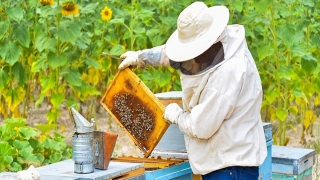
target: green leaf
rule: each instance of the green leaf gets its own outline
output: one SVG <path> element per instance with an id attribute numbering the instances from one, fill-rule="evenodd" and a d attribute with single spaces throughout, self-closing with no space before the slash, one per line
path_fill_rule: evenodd
<path id="1" fill-rule="evenodd" d="M 16 162 L 14 162 L 11 164 L 12 165 L 8 167 L 9 171 L 13 172 L 17 172 L 22 170 L 22 168 L 20 164 Z"/>
<path id="2" fill-rule="evenodd" d="M 23 89 L 20 87 L 12 89 L 10 89 L 5 95 L 5 99 L 7 103 L 7 104 L 11 111 L 15 111 L 13 110 L 18 107 L 20 103 L 24 100 L 25 93 Z"/>
<path id="3" fill-rule="evenodd" d="M 317 62 L 318 62 L 316 58 L 315 58 L 311 55 L 306 55 L 302 57 L 301 62 L 302 69 L 306 71 L 308 73 L 310 73 L 314 71 L 317 67 Z"/>
<path id="4" fill-rule="evenodd" d="M 52 154 L 49 156 L 51 163 L 59 162 L 61 160 L 62 156 L 60 153 L 54 153 L 56 154 Z"/>
<path id="5" fill-rule="evenodd" d="M 43 94 L 41 94 L 37 101 L 36 100 L 35 107 L 37 107 L 43 102 L 45 95 Z"/>
<path id="6" fill-rule="evenodd" d="M 81 80 L 81 75 L 78 69 L 71 69 L 73 70 L 69 70 L 69 72 L 65 74 L 65 78 L 67 82 L 68 83 L 74 86 L 81 86 L 82 78 Z"/>
<path id="7" fill-rule="evenodd" d="M 0 45 L 0 54 L 3 59 L 10 65 L 12 66 L 13 64 L 17 62 L 20 56 L 20 47 L 14 43 L 10 42 L 4 42 L 4 43 Z"/>
<path id="8" fill-rule="evenodd" d="M 241 0 L 236 0 L 234 4 L 233 5 L 236 10 L 236 11 L 241 12 L 243 9 L 243 1 Z"/>
<path id="9" fill-rule="evenodd" d="M 29 142 L 27 141 L 16 140 L 18 139 L 14 140 L 13 145 L 13 146 L 19 150 L 25 149 L 24 150 L 30 153 L 34 150 L 33 149 Z"/>
<path id="10" fill-rule="evenodd" d="M 56 54 L 52 52 L 49 52 L 48 57 L 47 56 L 49 66 L 53 68 L 54 69 L 55 69 L 60 66 L 64 66 L 68 61 L 67 56 L 64 54 Z"/>
<path id="11" fill-rule="evenodd" d="M 116 56 L 118 56 L 124 53 L 124 50 L 120 44 L 115 45 L 117 46 L 112 47 L 111 51 L 110 49 L 110 54 Z"/>
<path id="12" fill-rule="evenodd" d="M 300 57 L 310 54 L 306 47 L 303 45 L 296 45 L 294 44 L 292 49 L 291 50 L 293 57 Z"/>
<path id="13" fill-rule="evenodd" d="M 277 34 L 277 35 L 283 42 L 288 48 L 292 48 L 294 40 L 295 34 L 295 26 L 291 24 L 288 24 L 284 25 L 277 26 L 276 30 Z"/>
<path id="14" fill-rule="evenodd" d="M 162 72 L 159 70 L 155 70 L 154 74 L 156 82 L 158 83 L 160 87 L 164 87 L 166 85 L 171 82 L 171 73 L 167 71 L 163 72 Z"/>
<path id="15" fill-rule="evenodd" d="M 13 161 L 13 157 L 11 156 L 4 156 L 4 164 L 5 166 L 10 165 Z"/>
<path id="16" fill-rule="evenodd" d="M 0 69 L 0 91 L 2 91 L 7 85 L 10 79 L 8 74 L 4 69 Z"/>
<path id="17" fill-rule="evenodd" d="M 124 24 L 124 18 L 118 18 L 114 19 L 112 19 L 108 22 L 111 24 Z"/>
<path id="18" fill-rule="evenodd" d="M 1 21 L 0 24 L 0 41 L 2 39 L 7 32 L 9 28 L 9 21 Z"/>
<path id="19" fill-rule="evenodd" d="M 43 143 L 44 143 L 44 147 L 47 149 L 52 150 L 56 150 L 57 148 L 56 149 L 57 143 L 57 142 L 51 139 L 47 138 L 46 138 Z"/>
<path id="20" fill-rule="evenodd" d="M 45 158 L 44 157 L 42 154 L 38 153 L 35 154 L 35 155 L 39 161 L 39 163 L 43 163 Z"/>
<path id="21" fill-rule="evenodd" d="M 69 22 L 69 23 L 62 27 L 58 30 L 57 34 L 61 41 L 66 42 L 68 42 L 75 43 L 76 39 L 80 36 L 80 32 L 81 28 L 79 24 L 75 22 Z"/>
<path id="22" fill-rule="evenodd" d="M 88 85 L 86 88 L 86 93 L 88 93 L 90 95 L 100 95 L 101 94 L 100 91 L 98 91 L 95 87 Z"/>
<path id="23" fill-rule="evenodd" d="M 294 70 L 292 66 L 287 66 L 289 67 L 281 67 L 279 71 L 278 70 L 278 74 L 279 78 L 284 78 L 288 80 L 291 80 L 294 75 L 295 75 Z"/>
<path id="24" fill-rule="evenodd" d="M 299 2 L 306 6 L 308 6 L 312 8 L 314 7 L 314 2 L 313 0 L 299 0 Z M 317 1 L 315 1 L 315 2 L 319 2 Z"/>
<path id="25" fill-rule="evenodd" d="M 138 13 L 138 17 L 143 20 L 143 19 L 150 18 L 148 19 L 153 18 L 153 16 L 154 12 L 150 10 L 144 9 L 140 9 L 142 10 Z"/>
<path id="26" fill-rule="evenodd" d="M 84 14 L 95 13 L 99 4 L 100 3 L 91 3 L 81 8 L 81 14 Z"/>
<path id="27" fill-rule="evenodd" d="M 46 49 L 49 50 L 54 51 L 56 46 L 57 41 L 55 40 L 57 39 L 51 38 L 46 34 L 44 33 L 40 33 L 36 35 L 35 45 L 39 52 L 41 52 Z"/>
<path id="28" fill-rule="evenodd" d="M 297 88 L 293 90 L 292 94 L 296 97 L 302 98 L 305 102 L 308 102 L 308 100 L 306 96 L 300 89 Z"/>
<path id="29" fill-rule="evenodd" d="M 59 107 L 62 103 L 64 99 L 64 95 L 59 93 L 60 94 L 52 94 L 51 97 L 51 102 L 53 105 L 53 107 L 58 109 Z"/>
<path id="30" fill-rule="evenodd" d="M 13 73 L 15 77 L 19 82 L 19 84 L 23 84 L 26 83 L 27 79 L 27 75 L 25 70 L 23 66 L 20 62 L 18 62 L 14 64 L 13 69 Z"/>
<path id="31" fill-rule="evenodd" d="M 243 16 L 243 17 L 240 22 L 242 24 L 247 25 L 245 24 L 249 24 L 253 22 L 254 22 L 254 21 L 257 17 L 258 16 L 258 12 L 254 10 L 251 10 L 249 13 L 249 14 Z"/>
<path id="32" fill-rule="evenodd" d="M 32 138 L 28 140 L 30 141 L 29 142 L 34 151 L 38 151 L 42 149 L 43 147 L 43 145 L 39 140 Z"/>
<path id="33" fill-rule="evenodd" d="M 66 103 L 68 107 L 69 107 L 74 104 L 77 103 L 75 99 L 71 97 L 69 97 L 66 99 Z"/>
<path id="34" fill-rule="evenodd" d="M 140 73 L 139 76 L 143 81 L 147 81 L 154 80 L 155 79 L 153 75 L 148 71 L 142 71 L 141 75 Z"/>
<path id="35" fill-rule="evenodd" d="M 30 39 L 30 35 L 29 30 L 27 26 L 23 24 L 21 24 L 17 26 L 13 26 L 12 30 L 13 36 L 21 45 L 28 48 L 31 40 Z"/>
<path id="36" fill-rule="evenodd" d="M 24 10 L 18 6 L 14 6 L 16 7 L 10 7 L 6 9 L 6 12 L 10 18 L 20 23 L 21 19 L 22 21 L 23 15 Z"/>
<path id="37" fill-rule="evenodd" d="M 269 43 L 268 45 L 264 45 L 257 48 L 257 50 L 258 56 L 260 61 L 266 58 L 267 57 L 272 56 L 273 54 L 273 50 L 270 45 Z"/>
<path id="38" fill-rule="evenodd" d="M 40 165 L 40 161 L 37 157 L 37 156 L 29 152 L 24 149 L 22 150 L 20 150 L 19 153 L 21 156 L 22 157 L 18 159 L 19 162 L 23 164 L 33 164 Z"/>
<path id="39" fill-rule="evenodd" d="M 38 0 L 27 0 L 29 7 L 34 8 L 37 6 Z"/>
<path id="40" fill-rule="evenodd" d="M 42 17 L 46 17 L 59 14 L 61 11 L 62 10 L 62 6 L 57 6 L 53 7 L 49 6 L 40 6 L 40 8 L 37 8 L 36 13 L 40 15 Z"/>
<path id="41" fill-rule="evenodd" d="M 47 113 L 46 116 L 47 119 L 49 124 L 56 124 L 57 116 L 58 118 L 58 113 L 57 112 L 53 112 L 51 111 Z"/>
<path id="42" fill-rule="evenodd" d="M 152 43 L 154 46 L 158 46 L 164 43 L 165 41 L 164 35 L 163 37 L 160 33 L 162 32 L 157 28 L 153 28 L 153 29 L 147 31 L 146 34 L 148 38 Z"/>
<path id="43" fill-rule="evenodd" d="M 312 36 L 310 38 L 313 45 L 317 47 L 320 47 L 320 35 L 315 33 L 313 33 L 309 36 Z M 0 38 L 1 40 L 1 35 Z"/>
<path id="44" fill-rule="evenodd" d="M 40 130 L 42 130 L 40 131 L 44 134 L 48 132 L 49 132 L 57 127 L 57 124 L 34 124 L 34 126 Z"/>
<path id="45" fill-rule="evenodd" d="M 17 154 L 17 151 L 11 146 L 10 146 L 8 142 L 4 141 L 0 141 L 0 148 L 1 146 L 0 151 L 0 155 L 3 156 L 13 156 Z"/>
<path id="46" fill-rule="evenodd" d="M 288 114 L 287 111 L 283 110 L 279 110 L 277 109 L 275 113 L 278 119 L 279 118 L 283 123 L 286 119 Z"/>
<path id="47" fill-rule="evenodd" d="M 91 66 L 97 69 L 101 68 L 101 66 L 99 62 L 89 57 L 88 56 L 85 60 L 85 63 L 89 66 Z"/>
<path id="48" fill-rule="evenodd" d="M 35 61 L 32 63 L 31 72 L 35 72 L 33 73 L 40 72 L 42 70 L 46 69 L 47 68 L 47 64 L 46 64 L 45 60 L 44 60 L 40 58 L 41 59 L 39 59 L 36 61 Z"/>
<path id="49" fill-rule="evenodd" d="M 33 138 L 39 135 L 39 131 L 38 133 L 35 129 L 28 127 L 22 127 L 21 126 L 20 131 L 22 134 L 24 138 L 28 140 L 28 139 Z"/>
<path id="50" fill-rule="evenodd" d="M 4 122 L 5 124 L 10 126 L 13 127 L 22 127 L 26 125 L 26 119 L 22 118 L 12 118 L 8 119 L 5 119 Z"/>
<path id="51" fill-rule="evenodd" d="M 269 103 L 270 104 L 271 104 L 275 101 L 279 94 L 279 92 L 275 90 L 270 90 L 272 91 L 268 91 L 265 93 L 265 97 L 266 99 Z"/>
<path id="52" fill-rule="evenodd" d="M 43 93 L 45 93 L 49 90 L 54 88 L 55 84 L 55 79 L 54 77 L 46 76 L 42 76 L 40 80 L 40 82 L 42 89 Z"/>
<path id="53" fill-rule="evenodd" d="M 272 0 L 254 0 L 253 5 L 258 12 L 260 14 L 264 12 L 270 5 L 272 2 Z"/>

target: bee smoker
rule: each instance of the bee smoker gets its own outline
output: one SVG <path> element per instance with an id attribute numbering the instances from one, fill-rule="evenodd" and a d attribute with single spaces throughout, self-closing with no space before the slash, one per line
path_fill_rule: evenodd
<path id="1" fill-rule="evenodd" d="M 92 119 L 91 123 L 86 120 L 81 114 L 72 107 L 70 108 L 71 114 L 71 116 L 74 122 L 74 133 L 72 137 L 72 158 L 75 163 L 74 166 L 74 172 L 77 173 L 83 174 L 87 173 L 91 173 L 94 171 L 94 167 L 93 160 L 94 160 L 93 153 L 93 128 L 94 120 Z"/>
<path id="2" fill-rule="evenodd" d="M 94 168 L 105 170 L 108 168 L 109 164 L 116 142 L 118 135 L 110 132 L 101 131 L 97 131 L 93 129 L 94 119 L 91 120 L 91 123 L 86 120 L 83 116 L 72 107 L 70 109 L 72 118 L 74 122 L 74 133 L 72 137 L 72 158 L 75 163 L 74 166 L 74 172 L 82 174 L 88 173 L 92 173 L 94 170 Z"/>

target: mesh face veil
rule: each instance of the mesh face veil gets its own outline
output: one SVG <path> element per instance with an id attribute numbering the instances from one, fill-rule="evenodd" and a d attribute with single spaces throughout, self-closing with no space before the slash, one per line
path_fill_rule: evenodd
<path id="1" fill-rule="evenodd" d="M 224 58 L 223 59 L 224 54 L 223 51 L 223 47 L 221 47 L 217 54 L 212 61 L 209 61 L 205 63 L 198 63 L 193 59 L 182 62 L 177 62 L 170 60 L 170 66 L 175 69 L 178 70 L 180 70 L 180 72 L 186 75 L 193 75 L 201 73 L 213 67 L 217 64 L 221 62 Z"/>

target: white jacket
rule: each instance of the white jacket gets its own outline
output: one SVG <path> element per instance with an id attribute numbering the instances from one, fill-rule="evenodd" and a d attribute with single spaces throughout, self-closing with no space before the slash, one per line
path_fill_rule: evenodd
<path id="1" fill-rule="evenodd" d="M 183 75 L 181 72 L 182 96 L 183 106 L 184 112 L 178 117 L 178 125 L 180 129 L 185 135 L 185 142 L 189 160 L 193 173 L 203 175 L 219 169 L 231 166 L 258 166 L 262 164 L 267 154 L 266 142 L 262 123 L 260 115 L 260 111 L 262 100 L 262 92 L 261 81 L 255 63 L 251 54 L 248 49 L 245 39 L 245 31 L 243 26 L 239 25 L 228 25 L 217 41 L 222 43 L 224 50 L 224 61 L 203 73 L 195 75 Z M 163 65 L 168 65 L 168 59 L 163 52 L 163 46 L 159 46 L 158 51 L 163 53 L 158 64 Z M 157 47 L 153 50 L 157 51 Z"/>

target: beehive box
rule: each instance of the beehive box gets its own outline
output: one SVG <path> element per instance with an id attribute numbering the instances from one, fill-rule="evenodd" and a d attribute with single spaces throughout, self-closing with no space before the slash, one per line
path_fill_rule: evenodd
<path id="1" fill-rule="evenodd" d="M 292 147 L 280 146 L 273 146 L 272 151 L 272 167 L 273 179 L 280 180 L 284 179 L 301 180 L 312 180 L 312 168 L 315 163 L 315 150 L 313 149 L 296 148 Z"/>
<path id="2" fill-rule="evenodd" d="M 187 158 L 187 153 L 185 145 L 184 136 L 184 135 L 180 130 L 177 125 L 173 124 L 171 124 L 155 148 L 151 155 L 151 156 L 155 157 L 160 156 L 164 158 Z M 172 91 L 168 92 L 160 93 L 155 94 L 155 95 L 160 101 L 164 106 L 166 106 L 171 103 L 176 103 L 182 107 L 182 92 L 180 91 Z"/>
<path id="3" fill-rule="evenodd" d="M 143 153 L 145 157 L 149 156 L 169 126 L 170 125 L 163 117 L 165 107 L 155 96 L 145 84 L 141 81 L 137 75 L 128 68 L 125 69 L 118 72 L 102 98 L 100 103 L 126 132 L 133 141 L 140 149 Z"/>
<path id="4" fill-rule="evenodd" d="M 147 158 L 127 157 L 121 157 L 117 158 L 113 158 L 112 161 L 117 162 L 126 162 L 139 163 L 143 163 L 145 167 L 145 179 L 148 180 L 165 180 L 169 179 L 180 180 L 190 180 L 195 179 L 190 166 L 189 162 L 185 159 L 169 159 L 171 158 L 166 159 L 158 158 L 159 159 L 153 158 Z"/>
<path id="5" fill-rule="evenodd" d="M 107 170 L 94 169 L 93 173 L 84 174 L 80 174 L 74 173 L 74 161 L 70 159 L 40 167 L 36 168 L 36 171 L 39 173 L 41 180 L 77 180 L 81 179 L 90 180 L 112 180 L 133 179 L 137 180 L 140 179 L 144 179 L 145 173 L 144 165 L 141 163 L 116 162 L 110 162 L 109 166 Z"/>

